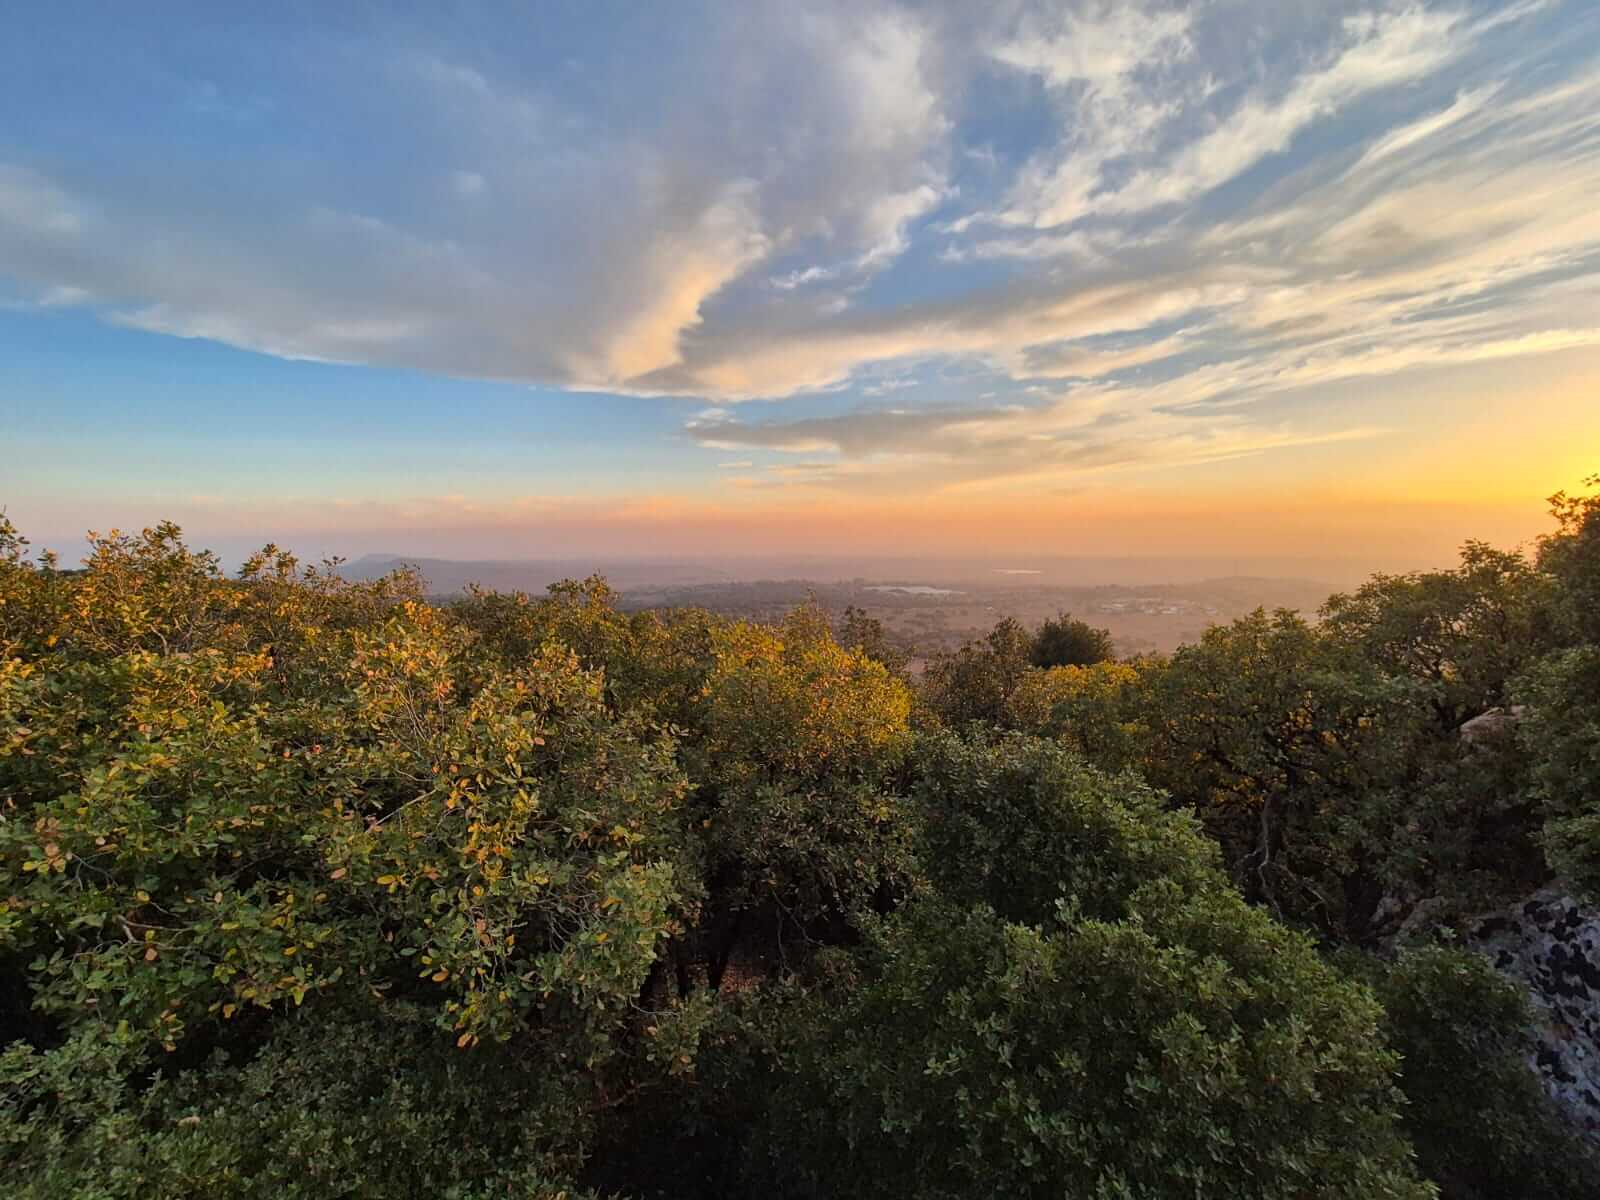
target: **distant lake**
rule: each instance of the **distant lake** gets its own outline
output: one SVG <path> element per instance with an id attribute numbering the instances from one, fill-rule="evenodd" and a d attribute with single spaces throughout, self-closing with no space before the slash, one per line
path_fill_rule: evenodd
<path id="1" fill-rule="evenodd" d="M 868 585 L 865 590 L 881 592 L 892 592 L 916 595 L 951 595 L 964 594 L 954 589 L 944 588 L 923 585 Z"/>

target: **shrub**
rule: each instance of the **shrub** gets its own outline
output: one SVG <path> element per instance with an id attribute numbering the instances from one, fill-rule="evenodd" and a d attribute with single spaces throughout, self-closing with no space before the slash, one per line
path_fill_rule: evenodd
<path id="1" fill-rule="evenodd" d="M 1031 661 L 1036 666 L 1044 668 L 1071 666 L 1090 666 L 1114 658 L 1113 641 L 1108 630 L 1094 627 L 1063 612 L 1057 617 L 1044 621 L 1033 638 Z"/>
<path id="2" fill-rule="evenodd" d="M 1112 920 L 1125 916 L 1128 899 L 1144 881 L 1159 878 L 1193 893 L 1217 886 L 1218 855 L 1188 815 L 1170 811 L 1164 796 L 1135 777 L 1106 775 L 1060 744 L 1016 734 L 966 738 L 947 733 L 920 738 L 911 766 L 912 791 L 921 822 L 920 861 L 934 889 L 956 903 L 989 905 L 1003 920 L 1032 924 L 1054 920 L 1057 901 L 1069 896 L 1081 915 Z"/>
<path id="3" fill-rule="evenodd" d="M 1006 702 L 1031 668 L 1033 638 L 1021 624 L 1010 618 L 1000 621 L 983 640 L 969 642 L 953 654 L 941 654 L 929 663 L 923 679 L 923 693 L 930 713 L 938 722 L 957 727 L 973 723 L 986 724 L 1004 723 Z"/>
<path id="4" fill-rule="evenodd" d="M 18 1044 L 0 1055 L 0 1160 L 7 1162 L 7 1194 L 19 1200 L 95 1197 L 107 1200 L 304 1200 L 332 1196 L 364 1200 L 413 1195 L 460 1198 L 499 1196 L 579 1200 L 568 1174 L 580 1163 L 590 1117 L 559 1079 L 527 1071 L 514 1052 L 484 1049 L 467 1058 L 431 1029 L 427 1014 L 399 1004 L 377 1021 L 337 1015 L 283 1023 L 257 1053 L 236 1064 L 220 1053 L 195 1069 L 158 1075 L 151 1085 L 136 1091 L 123 1084 L 139 1056 L 101 1031 L 85 1031 L 46 1053 Z"/>
<path id="5" fill-rule="evenodd" d="M 1214 852 L 1187 818 L 1161 811 L 1157 796 L 1130 780 L 1102 776 L 1060 748 L 1021 737 L 973 745 L 945 736 L 918 750 L 918 798 L 925 806 L 931 891 L 886 919 L 865 922 L 866 943 L 803 991 L 761 1010 L 747 1032 L 749 1106 L 761 1113 L 745 1164 L 749 1186 L 764 1195 L 1015 1196 L 1427 1196 L 1412 1169 L 1391 1082 L 1396 1061 L 1379 1036 L 1380 1010 L 1366 990 L 1325 966 L 1309 943 L 1245 904 L 1216 868 Z"/>
<path id="6" fill-rule="evenodd" d="M 1005 702 L 1004 725 L 1020 731 L 1058 739 L 1103 766 L 1124 765 L 1132 760 L 1139 730 L 1133 720 L 1132 703 L 1141 681 L 1141 666 L 1132 663 L 1104 662 L 1085 667 L 1070 666 L 1029 670 Z"/>
<path id="7" fill-rule="evenodd" d="M 1529 1200 L 1561 1200 L 1600 1193 L 1600 1169 L 1575 1135 L 1565 1127 L 1527 1061 L 1523 1033 L 1529 1019 L 1524 996 L 1479 955 L 1437 946 L 1404 951 L 1392 964 L 1369 959 L 1355 965 L 1372 983 L 1384 1010 L 1387 1038 L 1401 1056 L 1400 1086 L 1408 1100 L 1403 1119 L 1424 1173 L 1439 1183 L 1447 1200 L 1491 1200 L 1512 1195 Z"/>
<path id="8" fill-rule="evenodd" d="M 1529 710 L 1517 733 L 1532 758 L 1533 792 L 1544 818 L 1543 844 L 1552 870 L 1590 898 L 1600 898 L 1600 645 L 1583 645 L 1550 656 L 1524 675 L 1521 688 Z"/>

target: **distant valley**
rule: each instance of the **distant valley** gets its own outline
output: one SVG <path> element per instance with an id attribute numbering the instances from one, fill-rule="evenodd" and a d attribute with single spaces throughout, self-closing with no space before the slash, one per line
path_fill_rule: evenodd
<path id="1" fill-rule="evenodd" d="M 887 633 L 917 668 L 929 658 L 983 634 L 1008 615 L 1031 627 L 1066 610 L 1112 632 L 1119 655 L 1169 651 L 1197 639 L 1209 624 L 1228 621 L 1255 608 L 1289 608 L 1310 614 L 1352 574 L 1349 565 L 1336 560 L 1304 563 L 1286 559 L 1257 565 L 1322 568 L 1317 576 L 1220 573 L 1231 564 L 1212 559 L 1049 559 L 1033 567 L 998 567 L 975 561 L 897 560 L 589 560 L 471 561 L 370 555 L 343 568 L 352 578 L 370 578 L 409 564 L 423 573 L 430 594 L 442 597 L 458 594 L 475 584 L 492 590 L 538 592 L 561 580 L 602 574 L 619 594 L 622 609 L 700 607 L 723 615 L 771 621 L 811 598 L 836 616 L 852 605 L 882 621 Z"/>

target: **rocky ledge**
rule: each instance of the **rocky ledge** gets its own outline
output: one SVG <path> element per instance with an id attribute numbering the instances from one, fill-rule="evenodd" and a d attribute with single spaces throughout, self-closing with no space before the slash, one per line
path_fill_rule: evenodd
<path id="1" fill-rule="evenodd" d="M 1600 910 L 1585 906 L 1556 888 L 1548 888 L 1505 910 L 1482 919 L 1469 931 L 1468 944 L 1489 957 L 1499 971 L 1528 989 L 1534 1015 L 1532 1063 L 1566 1116 L 1600 1147 Z"/>

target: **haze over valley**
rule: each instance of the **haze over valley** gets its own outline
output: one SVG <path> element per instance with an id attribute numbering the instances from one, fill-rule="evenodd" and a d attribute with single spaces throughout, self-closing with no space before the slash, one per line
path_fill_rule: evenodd
<path id="1" fill-rule="evenodd" d="M 506 591 L 540 592 L 553 583 L 599 574 L 616 592 L 622 609 L 695 607 L 730 616 L 772 622 L 811 600 L 836 616 L 853 606 L 880 620 L 916 671 L 934 654 L 949 652 L 987 632 L 997 621 L 1011 616 L 1031 627 L 1066 610 L 1109 630 L 1121 655 L 1170 651 L 1197 638 L 1211 624 L 1224 623 L 1255 608 L 1300 610 L 1312 616 L 1330 593 L 1365 578 L 1348 560 L 1256 560 L 1227 563 L 1209 559 L 1038 559 L 1032 567 L 997 567 L 980 560 L 891 560 L 787 558 L 675 561 L 570 559 L 520 562 L 479 562 L 372 555 L 345 565 L 341 572 L 353 579 L 373 579 L 402 566 L 419 570 L 431 595 L 450 598 L 474 585 Z M 1212 574 L 1229 567 L 1317 571 L 1315 578 Z"/>

